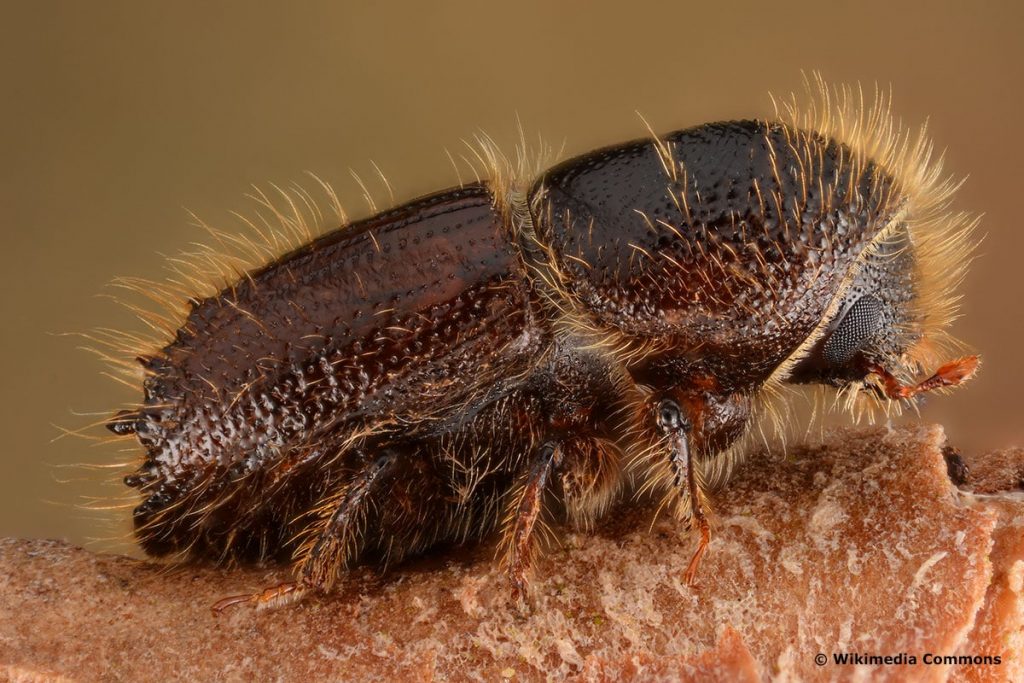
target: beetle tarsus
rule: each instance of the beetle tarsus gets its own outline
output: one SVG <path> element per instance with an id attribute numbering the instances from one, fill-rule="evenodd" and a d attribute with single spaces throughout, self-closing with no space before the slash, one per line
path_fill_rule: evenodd
<path id="1" fill-rule="evenodd" d="M 684 574 L 684 581 L 686 585 L 691 586 L 695 585 L 697 572 L 699 568 L 702 558 L 706 551 L 710 541 L 710 526 L 704 513 L 701 505 L 699 503 L 694 507 L 695 511 L 693 518 L 700 535 L 698 546 L 693 555 Z"/>

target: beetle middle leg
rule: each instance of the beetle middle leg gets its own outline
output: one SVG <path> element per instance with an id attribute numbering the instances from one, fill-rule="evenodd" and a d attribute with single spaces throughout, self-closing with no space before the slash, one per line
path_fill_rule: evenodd
<path id="1" fill-rule="evenodd" d="M 561 462 L 563 449 L 559 442 L 549 441 L 544 443 L 531 463 L 518 503 L 515 509 L 509 536 L 509 561 L 508 572 L 513 594 L 513 599 L 518 601 L 525 597 L 526 591 L 527 576 L 532 559 L 534 544 L 533 532 L 537 521 L 540 516 L 549 478 L 553 469 Z"/>
<path id="2" fill-rule="evenodd" d="M 617 450 L 607 442 L 591 436 L 578 436 L 544 442 L 539 448 L 529 468 L 520 493 L 508 521 L 506 540 L 508 547 L 508 574 L 515 600 L 525 599 L 527 591 L 527 579 L 536 545 L 535 530 L 537 521 L 542 517 L 544 498 L 552 488 L 559 489 L 566 516 L 577 526 L 586 526 L 600 515 L 614 497 L 621 480 Z"/>

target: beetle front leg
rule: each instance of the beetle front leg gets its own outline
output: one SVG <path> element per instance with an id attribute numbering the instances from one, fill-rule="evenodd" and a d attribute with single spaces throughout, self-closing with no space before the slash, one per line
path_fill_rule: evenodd
<path id="1" fill-rule="evenodd" d="M 669 441 L 669 461 L 673 477 L 673 484 L 676 490 L 682 489 L 685 474 L 691 524 L 698 530 L 700 537 L 698 546 L 684 574 L 686 585 L 693 585 L 698 567 L 710 541 L 710 527 L 704 507 L 703 491 L 700 485 L 695 459 L 691 455 L 689 434 L 692 430 L 692 425 L 685 415 L 676 401 L 672 399 L 663 399 L 657 404 L 656 417 L 657 430 Z"/>

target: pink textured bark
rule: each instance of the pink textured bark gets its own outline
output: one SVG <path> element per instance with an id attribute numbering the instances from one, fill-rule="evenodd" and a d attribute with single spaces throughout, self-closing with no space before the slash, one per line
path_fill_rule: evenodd
<path id="1" fill-rule="evenodd" d="M 570 533 L 537 563 L 533 612 L 523 615 L 510 604 L 508 584 L 487 549 L 430 556 L 381 578 L 368 570 L 357 571 L 332 595 L 258 613 L 242 606 L 215 617 L 209 606 L 224 596 L 255 590 L 288 579 L 284 571 L 227 571 L 190 567 L 172 569 L 121 557 L 97 555 L 53 541 L 0 540 L 0 671 L 12 680 L 363 680 L 533 680 L 546 678 L 676 680 L 799 678 L 805 680 L 846 680 L 865 674 L 872 680 L 1021 680 L 1022 582 L 1024 567 L 1024 496 L 1013 492 L 1024 469 L 1024 450 L 968 459 L 972 494 L 951 485 L 942 453 L 945 437 L 938 426 L 829 432 L 822 444 L 792 448 L 787 456 L 757 453 L 714 499 L 714 536 L 695 588 L 685 586 L 681 577 L 692 551 L 691 537 L 664 517 L 651 528 L 651 508 L 632 506 L 612 513 L 612 523 L 593 534 Z M 964 667 L 923 663 L 923 655 L 1000 655 L 1002 664 Z M 832 657 L 840 653 L 917 657 L 917 664 L 839 665 Z"/>

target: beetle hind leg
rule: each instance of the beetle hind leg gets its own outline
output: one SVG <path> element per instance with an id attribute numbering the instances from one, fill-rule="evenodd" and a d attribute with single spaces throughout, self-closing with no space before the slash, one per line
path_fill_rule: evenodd
<path id="1" fill-rule="evenodd" d="M 386 450 L 374 459 L 360 453 L 355 454 L 360 464 L 354 475 L 348 478 L 316 508 L 317 520 L 308 526 L 303 533 L 307 539 L 295 553 L 299 558 L 295 566 L 295 580 L 267 588 L 259 592 L 228 597 L 217 602 L 211 607 L 216 614 L 236 604 L 250 603 L 258 609 L 283 606 L 299 600 L 311 591 L 328 591 L 341 573 L 359 553 L 365 542 L 363 531 L 368 521 L 368 510 L 373 496 L 391 476 L 399 459 L 393 450 Z"/>
<path id="2" fill-rule="evenodd" d="M 310 540 L 299 552 L 300 558 L 296 570 L 299 586 L 305 590 L 328 591 L 337 579 L 341 570 L 345 569 L 361 550 L 363 543 L 360 532 L 367 522 L 367 512 L 374 493 L 380 488 L 383 481 L 393 474 L 398 457 L 393 451 L 388 450 L 381 455 L 366 462 L 353 478 L 320 506 L 323 522 L 314 525 L 314 533 L 310 535 Z"/>

